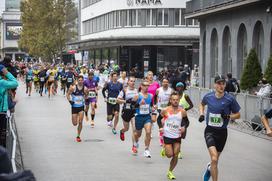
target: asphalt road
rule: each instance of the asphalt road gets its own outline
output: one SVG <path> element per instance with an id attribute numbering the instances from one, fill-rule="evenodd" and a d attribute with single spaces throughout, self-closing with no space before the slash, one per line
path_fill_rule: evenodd
<path id="1" fill-rule="evenodd" d="M 81 137 L 83 141 L 80 143 L 75 142 L 76 128 L 72 126 L 71 119 L 71 109 L 69 104 L 63 95 L 57 95 L 50 99 L 46 97 L 40 97 L 36 92 L 29 98 L 25 93 L 25 87 L 21 84 L 17 95 L 19 102 L 16 109 L 16 121 L 21 143 L 23 158 L 26 169 L 32 169 L 38 181 L 87 181 L 91 180 L 98 181 L 103 181 L 107 180 L 116 181 L 156 181 L 160 181 L 167 180 L 166 175 L 169 165 L 169 159 L 159 157 L 160 148 L 158 138 L 157 125 L 155 127 L 151 144 L 151 150 L 152 158 L 148 159 L 143 156 L 144 147 L 143 138 L 140 141 L 139 155 L 134 157 L 131 153 L 131 130 L 126 136 L 125 142 L 120 142 L 119 135 L 113 135 L 111 131 L 106 125 L 106 107 L 101 98 L 98 105 L 95 128 L 91 128 L 89 124 L 85 120 Z M 219 162 L 219 181 L 272 181 L 272 142 L 270 141 L 258 138 L 233 130 L 229 130 L 229 135 L 227 144 Z M 195 118 L 189 117 L 191 123 L 189 129 L 186 140 L 183 141 L 182 146 L 184 157 L 178 164 L 174 172 L 178 180 L 191 181 L 200 181 L 209 158 L 205 143 L 203 136 L 205 127 L 204 123 L 200 124 Z M 121 129 L 122 123 L 120 120 L 118 128 Z"/>

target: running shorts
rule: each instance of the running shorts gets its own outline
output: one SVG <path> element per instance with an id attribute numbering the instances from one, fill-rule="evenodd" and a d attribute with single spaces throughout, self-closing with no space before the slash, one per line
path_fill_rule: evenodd
<path id="1" fill-rule="evenodd" d="M 136 130 L 140 131 L 141 130 L 143 129 L 145 124 L 153 122 L 151 120 L 151 116 L 149 115 L 136 115 L 135 118 L 135 124 Z"/>
<path id="2" fill-rule="evenodd" d="M 130 122 L 130 121 L 134 116 L 135 118 L 135 111 L 127 109 L 123 109 L 122 112 L 121 116 L 124 121 L 126 122 Z"/>
<path id="3" fill-rule="evenodd" d="M 265 116 L 267 119 L 271 119 L 272 117 L 272 109 L 270 109 L 265 115 Z"/>
<path id="4" fill-rule="evenodd" d="M 107 104 L 107 115 L 111 115 L 115 113 L 115 112 L 119 112 L 120 111 L 120 107 L 119 104 L 113 104 L 115 105 L 108 103 Z"/>
<path id="5" fill-rule="evenodd" d="M 207 126 L 205 130 L 204 135 L 206 142 L 207 148 L 214 146 L 215 146 L 218 152 L 222 152 L 224 148 L 225 144 L 226 143 L 228 134 L 227 129 L 216 129 L 209 126 Z"/>
<path id="6" fill-rule="evenodd" d="M 169 138 L 164 136 L 163 138 L 164 142 L 164 144 L 168 144 L 181 143 L 181 137 L 179 138 Z"/>
<path id="7" fill-rule="evenodd" d="M 77 114 L 83 111 L 84 111 L 84 106 L 80 107 L 72 107 L 72 114 Z"/>
<path id="8" fill-rule="evenodd" d="M 87 98 L 89 99 L 85 99 L 85 105 L 90 105 L 88 104 L 95 102 L 93 103 L 97 103 L 97 102 L 96 98 Z"/>
<path id="9" fill-rule="evenodd" d="M 72 84 L 73 83 L 66 83 L 67 90 L 68 89 L 69 89 Z"/>

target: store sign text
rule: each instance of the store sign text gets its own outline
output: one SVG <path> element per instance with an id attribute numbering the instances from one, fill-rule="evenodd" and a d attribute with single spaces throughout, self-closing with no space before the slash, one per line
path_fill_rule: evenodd
<path id="1" fill-rule="evenodd" d="M 141 6 L 146 5 L 160 5 L 162 4 L 161 0 L 127 0 L 128 7 L 129 6 L 134 6 L 134 4 L 139 5 L 143 5 Z"/>

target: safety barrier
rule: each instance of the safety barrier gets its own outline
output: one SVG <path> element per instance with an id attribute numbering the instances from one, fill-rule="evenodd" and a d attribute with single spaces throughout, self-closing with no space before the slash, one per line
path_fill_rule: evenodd
<path id="1" fill-rule="evenodd" d="M 6 141 L 6 147 L 12 164 L 13 172 L 17 172 L 19 170 L 23 170 L 24 168 L 22 157 L 21 149 L 16 126 L 14 113 L 9 113 L 7 114 L 8 120 L 7 132 Z"/>
<path id="2" fill-rule="evenodd" d="M 267 111 L 272 108 L 272 99 L 270 98 L 261 97 L 253 95 L 241 93 L 238 94 L 234 93 L 236 94 L 231 94 L 235 97 L 241 108 L 241 117 L 239 120 L 231 121 L 230 128 L 236 129 L 256 136 L 272 140 L 271 138 L 269 138 L 265 135 L 265 131 L 263 126 L 261 122 L 261 116 Z M 212 91 L 211 89 L 202 88 L 196 87 L 189 87 L 186 91 L 186 92 L 190 97 L 194 105 L 194 109 L 193 111 L 194 113 L 198 113 L 198 106 L 201 102 L 202 98 L 208 93 Z M 194 115 L 198 115 L 196 114 L 191 114 Z"/>

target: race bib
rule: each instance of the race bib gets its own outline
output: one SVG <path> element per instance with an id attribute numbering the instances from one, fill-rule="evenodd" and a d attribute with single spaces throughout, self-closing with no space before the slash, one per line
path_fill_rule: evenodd
<path id="1" fill-rule="evenodd" d="M 49 76 L 49 81 L 54 81 L 54 76 Z"/>
<path id="2" fill-rule="evenodd" d="M 108 100 L 109 103 L 115 105 L 117 103 L 117 99 L 115 98 L 113 98 L 109 97 Z"/>
<path id="3" fill-rule="evenodd" d="M 75 104 L 81 105 L 82 103 L 83 105 L 83 96 L 75 96 Z"/>
<path id="4" fill-rule="evenodd" d="M 67 81 L 68 83 L 72 83 L 73 79 L 72 78 L 68 78 Z"/>
<path id="5" fill-rule="evenodd" d="M 45 80 L 44 77 L 41 77 L 40 80 L 42 82 L 46 81 Z"/>
<path id="6" fill-rule="evenodd" d="M 27 79 L 28 80 L 32 80 L 32 76 L 28 76 Z"/>
<path id="7" fill-rule="evenodd" d="M 140 109 L 138 110 L 140 110 L 140 114 L 150 114 L 150 106 L 147 104 L 142 104 L 144 105 L 140 105 Z"/>
<path id="8" fill-rule="evenodd" d="M 209 119 L 208 124 L 209 126 L 218 127 L 222 127 L 223 125 L 223 121 L 220 114 L 217 114 L 209 113 Z"/>
<path id="9" fill-rule="evenodd" d="M 131 109 L 131 104 L 130 103 L 126 103 L 125 109 Z"/>
<path id="10" fill-rule="evenodd" d="M 161 109 L 162 108 L 166 108 L 168 105 L 168 101 L 162 101 L 160 104 Z"/>
<path id="11" fill-rule="evenodd" d="M 176 135 L 180 135 L 180 127 L 181 127 L 177 122 L 173 120 L 170 120 L 165 123 L 168 130 L 172 132 L 173 133 L 178 134 Z"/>
<path id="12" fill-rule="evenodd" d="M 90 91 L 89 94 L 89 98 L 95 98 L 96 97 L 96 93 L 92 91 Z"/>

